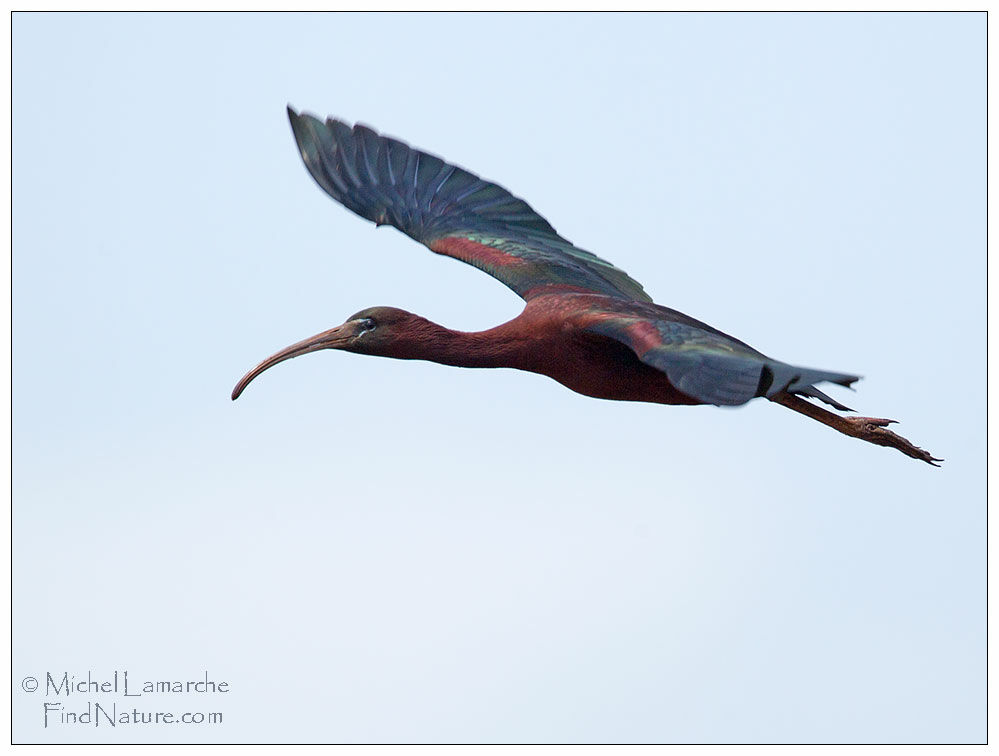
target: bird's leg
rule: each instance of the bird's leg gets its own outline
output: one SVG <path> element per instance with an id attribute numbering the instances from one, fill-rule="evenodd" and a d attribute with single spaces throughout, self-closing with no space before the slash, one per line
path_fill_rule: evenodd
<path id="1" fill-rule="evenodd" d="M 842 417 L 815 405 L 797 396 L 784 392 L 772 396 L 770 400 L 827 425 L 844 434 L 878 445 L 894 448 L 908 456 L 928 463 L 935 466 L 942 460 L 934 457 L 902 437 L 887 429 L 886 426 L 897 421 L 879 418 L 861 417 Z"/>

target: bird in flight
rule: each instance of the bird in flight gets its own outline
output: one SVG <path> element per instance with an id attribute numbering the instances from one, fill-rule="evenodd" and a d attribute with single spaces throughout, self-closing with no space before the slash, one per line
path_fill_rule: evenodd
<path id="1" fill-rule="evenodd" d="M 858 376 L 795 366 L 768 357 L 743 342 L 682 313 L 654 303 L 640 284 L 611 263 L 570 243 L 522 199 L 468 171 L 359 124 L 352 127 L 332 117 L 324 121 L 288 108 L 288 115 L 304 163 L 318 185 L 343 206 L 379 226 L 389 224 L 437 253 L 471 264 L 505 284 L 526 301 L 525 309 L 514 320 L 481 332 L 457 332 L 395 307 L 370 307 L 351 316 L 343 324 L 285 348 L 260 363 L 240 380 L 231 394 L 234 401 L 260 373 L 285 360 L 325 348 L 400 359 L 423 359 L 451 366 L 512 368 L 547 375 L 575 392 L 595 398 L 677 405 L 739 405 L 762 397 L 825 424 L 846 435 L 891 448 L 935 466 L 939 460 L 886 428 L 893 420 L 839 415 L 816 404 L 815 399 L 841 412 L 853 412 L 816 387 L 824 382 L 850 386 Z"/>

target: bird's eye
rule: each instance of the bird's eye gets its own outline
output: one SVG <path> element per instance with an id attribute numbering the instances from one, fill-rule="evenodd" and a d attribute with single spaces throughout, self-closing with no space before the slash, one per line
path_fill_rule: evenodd
<path id="1" fill-rule="evenodd" d="M 361 327 L 363 332 L 366 332 L 374 329 L 376 324 L 374 320 L 370 318 L 364 318 L 358 321 Z"/>

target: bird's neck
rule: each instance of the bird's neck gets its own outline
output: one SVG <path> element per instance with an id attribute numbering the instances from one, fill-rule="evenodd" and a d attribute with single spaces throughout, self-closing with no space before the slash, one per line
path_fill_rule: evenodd
<path id="1" fill-rule="evenodd" d="M 509 323 L 482 332 L 466 332 L 451 330 L 425 319 L 421 318 L 407 330 L 406 336 L 388 345 L 383 355 L 401 359 L 421 359 L 452 366 L 485 368 L 506 367 L 523 368 L 524 340 Z"/>

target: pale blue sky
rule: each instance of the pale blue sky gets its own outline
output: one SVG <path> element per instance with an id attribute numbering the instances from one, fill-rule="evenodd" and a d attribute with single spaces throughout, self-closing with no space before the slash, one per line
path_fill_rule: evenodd
<path id="1" fill-rule="evenodd" d="M 985 728 L 985 15 L 65 15 L 13 17 L 13 256 L 14 731 L 15 741 L 350 741 L 983 742 Z M 517 314 L 521 300 L 482 272 L 430 253 L 392 229 L 377 230 L 326 198 L 303 169 L 283 110 L 287 102 L 311 112 L 364 122 L 499 182 L 527 200 L 567 237 L 630 272 L 656 298 L 788 362 L 865 375 L 856 392 L 835 395 L 865 414 L 901 419 L 900 432 L 947 461 L 940 470 L 846 437 L 764 400 L 736 410 L 598 402 L 544 378 L 512 371 L 473 371 L 330 352 L 298 359 L 266 373 L 232 404 L 233 383 L 260 359 L 369 305 L 398 305 L 456 329 L 485 329 Z M 207 670 L 233 687 L 227 698 L 136 699 L 144 710 L 223 711 L 222 726 L 41 727 L 42 694 L 20 691 L 23 677 L 118 670 L 135 679 L 187 679 Z"/>

